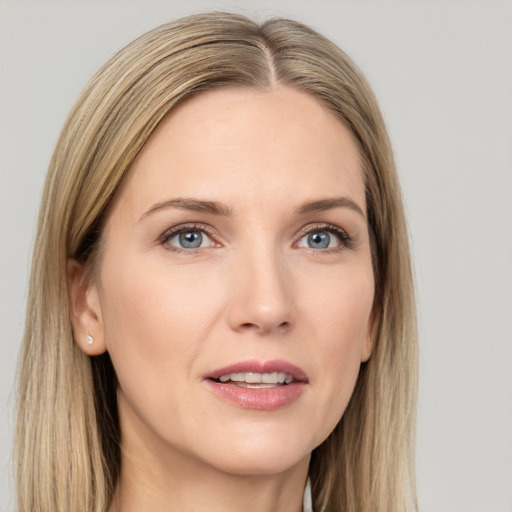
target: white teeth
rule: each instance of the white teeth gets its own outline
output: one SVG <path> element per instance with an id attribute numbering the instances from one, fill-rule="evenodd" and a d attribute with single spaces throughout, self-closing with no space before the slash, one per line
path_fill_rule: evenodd
<path id="1" fill-rule="evenodd" d="M 224 375 L 219 378 L 220 382 L 225 382 L 229 381 L 238 382 L 243 382 L 251 384 L 260 384 L 258 383 L 267 384 L 290 384 L 293 380 L 292 376 L 282 372 L 263 373 L 247 372 L 242 373 L 233 373 Z"/>
<path id="2" fill-rule="evenodd" d="M 274 372 L 272 373 L 266 373 L 262 374 L 261 382 L 266 383 L 275 383 L 279 382 L 279 376 L 278 372 Z"/>
<path id="3" fill-rule="evenodd" d="M 261 383 L 262 379 L 262 375 L 258 373 L 247 372 L 245 375 L 245 377 L 244 381 L 248 383 Z"/>

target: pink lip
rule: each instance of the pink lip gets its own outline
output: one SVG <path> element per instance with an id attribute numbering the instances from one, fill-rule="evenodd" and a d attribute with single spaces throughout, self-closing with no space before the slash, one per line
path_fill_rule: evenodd
<path id="1" fill-rule="evenodd" d="M 285 361 L 277 360 L 261 362 L 261 361 L 252 360 L 237 363 L 216 370 L 205 376 L 205 383 L 210 390 L 220 397 L 240 407 L 245 408 L 263 410 L 274 410 L 290 404 L 299 398 L 304 391 L 309 381 L 305 372 L 298 367 Z M 282 372 L 290 375 L 295 379 L 292 383 L 271 388 L 246 388 L 230 383 L 224 383 L 214 380 L 231 373 L 243 373 L 246 372 L 263 373 Z"/>

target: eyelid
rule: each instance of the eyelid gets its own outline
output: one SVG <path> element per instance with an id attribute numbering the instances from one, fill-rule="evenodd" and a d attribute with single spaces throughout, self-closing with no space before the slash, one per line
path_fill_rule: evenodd
<path id="1" fill-rule="evenodd" d="M 158 239 L 158 243 L 163 246 L 167 250 L 174 252 L 190 253 L 194 253 L 201 249 L 203 250 L 209 248 L 206 247 L 187 249 L 168 244 L 168 241 L 175 236 L 188 231 L 199 231 L 204 233 L 212 240 L 212 244 L 219 246 L 221 245 L 218 239 L 218 234 L 212 227 L 207 224 L 192 222 L 177 225 L 168 229 L 161 234 Z"/>
<path id="2" fill-rule="evenodd" d="M 318 249 L 310 249 L 316 252 L 321 252 L 325 253 L 338 251 L 347 248 L 352 248 L 354 244 L 353 238 L 348 234 L 346 230 L 336 225 L 328 223 L 312 223 L 301 229 L 297 236 L 297 239 L 294 245 L 298 244 L 300 240 L 309 234 L 316 231 L 325 231 L 333 234 L 337 236 L 340 242 L 339 246 L 334 248 Z"/>
<path id="3" fill-rule="evenodd" d="M 215 243 L 216 248 L 223 244 L 219 241 L 219 236 L 216 230 L 207 224 L 196 222 L 190 222 L 173 226 L 162 233 L 157 241 L 161 245 L 167 250 L 174 252 L 180 252 L 190 254 L 212 247 Z M 319 231 L 326 231 L 334 234 L 339 240 L 339 246 L 334 248 L 318 249 L 309 248 L 316 253 L 324 253 L 340 251 L 346 248 L 352 248 L 354 244 L 353 238 L 348 234 L 346 230 L 336 225 L 328 223 L 312 223 L 303 227 L 296 236 L 296 240 L 293 244 L 294 247 L 298 247 L 297 245 L 300 240 L 312 232 Z M 203 231 L 212 240 L 212 244 L 207 247 L 203 247 L 192 249 L 187 249 L 168 244 L 169 239 L 177 235 L 189 231 Z"/>

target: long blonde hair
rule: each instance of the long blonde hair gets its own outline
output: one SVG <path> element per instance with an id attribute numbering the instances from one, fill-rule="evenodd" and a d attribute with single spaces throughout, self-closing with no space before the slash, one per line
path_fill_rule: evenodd
<path id="1" fill-rule="evenodd" d="M 326 441 L 313 451 L 310 468 L 315 512 L 395 512 L 415 509 L 414 442 L 417 360 L 415 313 L 409 249 L 401 197 L 389 141 L 378 105 L 365 79 L 347 56 L 336 45 L 302 24 L 278 18 L 259 25 L 242 16 L 225 13 L 209 13 L 186 18 L 154 29 L 133 42 L 108 61 L 89 82 L 67 119 L 51 161 L 43 196 L 33 259 L 25 332 L 20 362 L 17 455 L 18 504 L 20 512 L 106 511 L 111 503 L 120 469 L 120 434 L 115 395 L 115 375 L 108 354 L 90 359 L 75 344 L 70 324 L 66 272 L 67 261 L 72 257 L 86 264 L 94 263 L 104 212 L 136 155 L 162 118 L 187 96 L 226 85 L 267 89 L 278 83 L 309 93 L 337 115 L 351 132 L 360 149 L 365 175 L 367 207 L 375 278 L 376 343 L 371 359 L 362 365 L 354 394 L 343 417 Z"/>

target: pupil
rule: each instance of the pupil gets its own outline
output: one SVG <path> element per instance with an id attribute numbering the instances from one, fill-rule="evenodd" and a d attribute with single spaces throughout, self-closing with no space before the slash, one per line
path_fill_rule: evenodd
<path id="1" fill-rule="evenodd" d="M 202 237 L 201 233 L 197 232 L 186 232 L 188 233 L 183 233 L 179 236 L 181 247 L 188 248 L 197 248 L 201 246 L 202 241 Z"/>
<path id="2" fill-rule="evenodd" d="M 330 235 L 325 232 L 317 232 L 309 235 L 308 240 L 309 246 L 312 248 L 323 249 L 328 248 L 330 241 Z"/>

